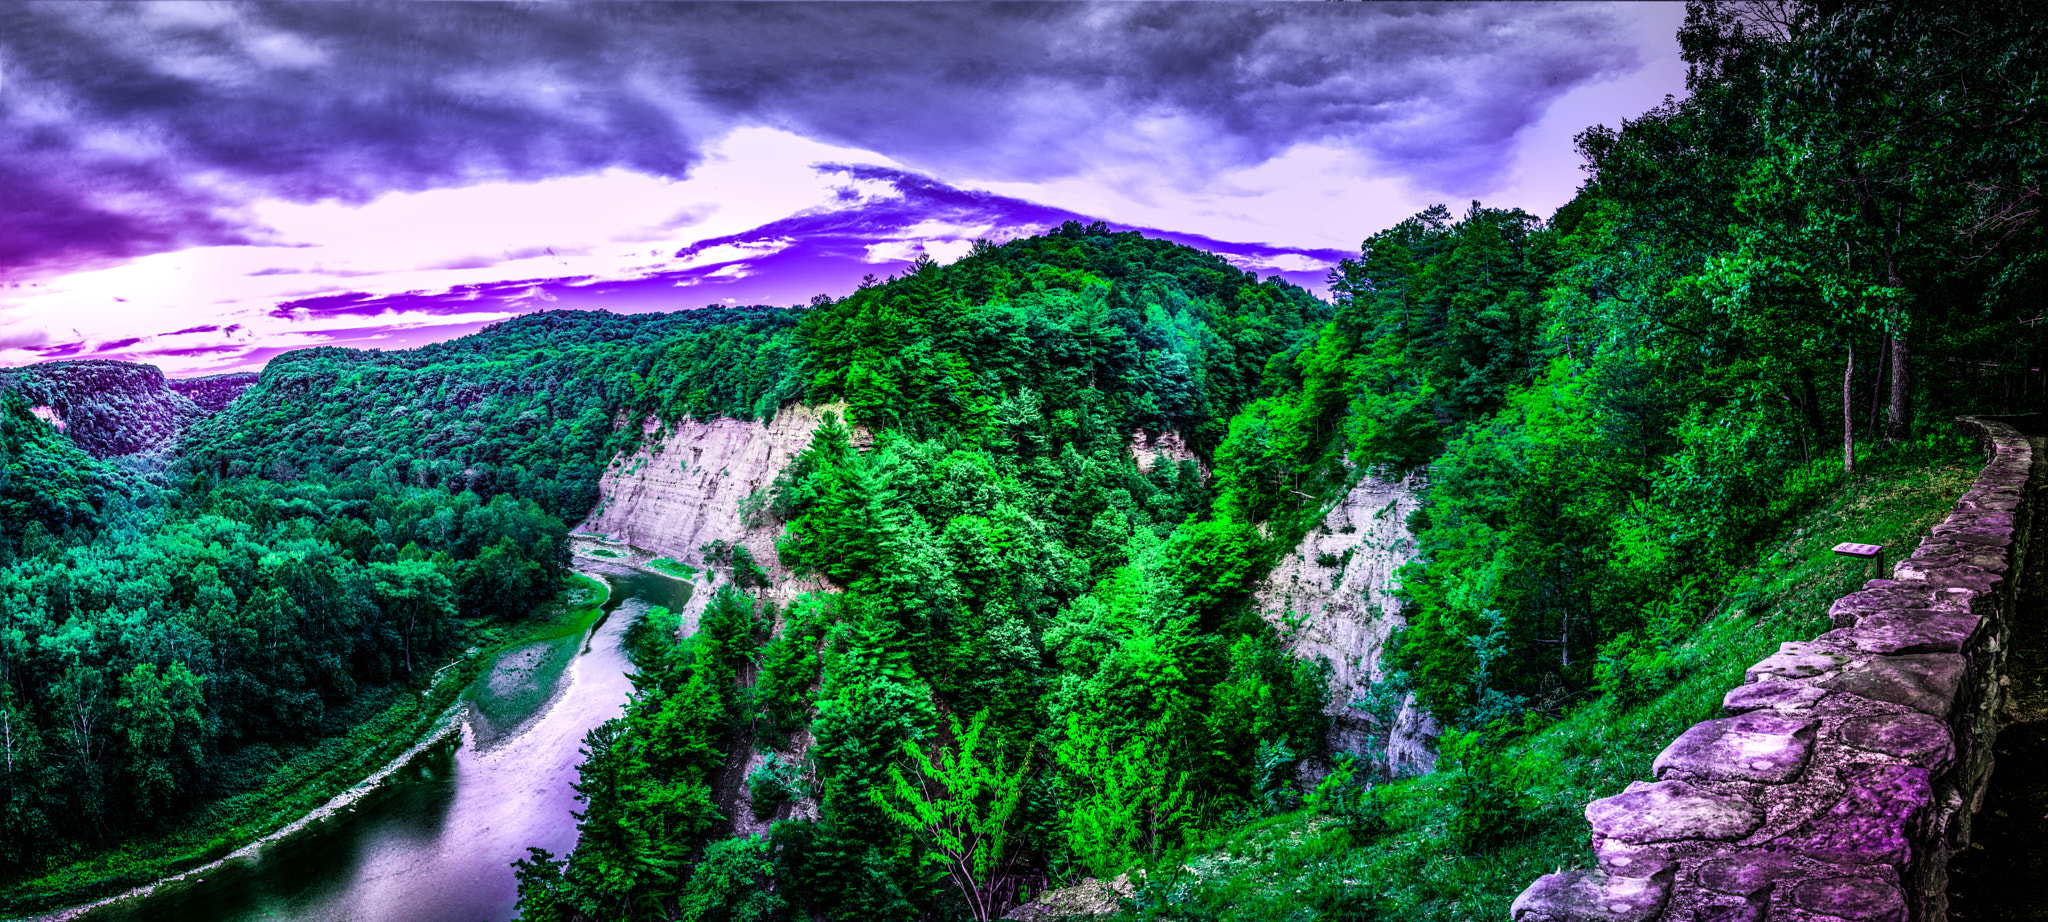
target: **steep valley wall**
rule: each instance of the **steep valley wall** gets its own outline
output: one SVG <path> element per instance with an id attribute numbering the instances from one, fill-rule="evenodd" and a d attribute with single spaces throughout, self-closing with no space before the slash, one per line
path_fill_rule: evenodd
<path id="1" fill-rule="evenodd" d="M 1389 767 L 1404 774 L 1428 771 L 1434 766 L 1435 722 L 1408 701 L 1398 706 L 1391 726 L 1380 726 L 1350 702 L 1364 698 L 1383 673 L 1380 660 L 1389 636 L 1400 624 L 1393 574 L 1415 554 L 1406 522 L 1420 504 L 1419 479 L 1391 480 L 1368 476 L 1360 481 L 1268 576 L 1254 596 L 1259 613 L 1286 637 L 1292 654 L 1331 663 L 1332 748 L 1360 752 L 1385 747 Z M 772 581 L 764 595 L 783 605 L 802 593 L 828 588 L 816 578 L 798 578 L 779 562 L 775 547 L 782 523 L 766 521 L 750 526 L 740 515 L 741 500 L 766 488 L 809 443 L 831 407 L 789 406 L 768 423 L 724 419 L 680 422 L 663 433 L 651 419 L 644 424 L 649 437 L 637 451 L 615 459 L 600 480 L 600 504 L 577 529 L 586 550 L 606 549 L 641 562 L 658 555 L 704 569 L 703 547 L 716 539 L 746 547 Z M 737 753 L 718 787 L 739 834 L 760 831 L 747 810 L 744 776 L 762 761 L 760 753 Z M 1140 466 L 1194 458 L 1173 433 L 1150 438 L 1134 435 L 1131 453 Z M 702 578 L 682 621 L 690 630 L 715 586 L 731 577 L 722 571 L 712 583 Z M 785 756 L 801 760 L 804 738 Z"/>
<path id="2" fill-rule="evenodd" d="M 219 413 L 259 380 L 259 374 L 251 372 L 238 372 L 183 379 L 172 379 L 167 383 L 172 390 L 192 401 L 204 415 L 211 415 Z"/>
<path id="3" fill-rule="evenodd" d="M 716 540 L 745 547 L 772 582 L 761 595 L 784 606 L 804 592 L 827 589 L 820 579 L 797 577 L 781 564 L 774 543 L 784 527 L 770 518 L 750 525 L 740 514 L 741 500 L 767 489 L 796 456 L 806 449 L 829 411 L 843 412 L 844 407 L 791 405 L 766 423 L 726 419 L 681 421 L 664 432 L 653 419 L 642 423 L 648 438 L 636 452 L 615 458 L 600 479 L 600 504 L 577 529 L 577 534 L 602 537 L 579 539 L 580 550 L 627 555 L 634 564 L 661 556 L 708 570 L 702 547 Z M 715 800 L 729 818 L 733 835 L 763 834 L 769 822 L 753 818 L 746 776 L 764 763 L 764 753 L 745 747 L 732 753 L 713 784 Z M 696 579 L 697 589 L 681 616 L 685 632 L 692 631 L 714 588 L 732 578 L 727 570 Z M 805 729 L 780 756 L 801 765 L 811 738 Z M 806 815 L 815 805 L 804 802 L 783 806 L 770 820 Z"/>
<path id="4" fill-rule="evenodd" d="M 36 414 L 64 432 L 78 447 L 97 458 L 109 458 L 153 450 L 170 444 L 193 422 L 210 414 L 176 391 L 160 369 L 152 365 L 106 360 L 76 360 L 37 364 L 0 372 L 0 387 L 16 388 L 33 406 Z"/>
<path id="5" fill-rule="evenodd" d="M 784 604 L 803 592 L 824 588 L 816 579 L 799 579 L 780 564 L 774 543 L 783 526 L 768 520 L 750 526 L 740 515 L 740 501 L 766 488 L 808 446 L 827 412 L 844 408 L 791 405 L 767 423 L 729 419 L 678 422 L 663 435 L 653 419 L 642 423 L 650 437 L 636 452 L 615 458 L 599 481 L 600 504 L 576 531 L 604 537 L 606 541 L 702 568 L 707 567 L 702 548 L 715 540 L 745 547 L 772 580 L 766 597 Z M 684 614 L 687 624 L 702 608 L 710 593 L 699 591 Z M 717 573 L 717 581 L 729 580 L 729 572 Z"/>
<path id="6" fill-rule="evenodd" d="M 1383 674 L 1381 659 L 1390 636 L 1400 624 L 1400 605 L 1393 596 L 1395 571 L 1414 557 L 1414 544 L 1406 522 L 1420 504 L 1421 482 L 1416 476 L 1396 481 L 1368 475 L 1350 490 L 1292 552 L 1277 565 L 1254 594 L 1257 611 L 1287 640 L 1288 651 L 1299 657 L 1327 660 L 1332 668 L 1330 713 L 1333 719 L 1329 742 L 1331 749 L 1364 753 L 1384 741 L 1389 768 L 1402 773 L 1428 772 L 1435 766 L 1434 737 L 1440 732 L 1434 720 L 1408 700 L 1400 703 L 1389 726 L 1375 726 L 1373 719 L 1350 703 L 1365 698 Z"/>

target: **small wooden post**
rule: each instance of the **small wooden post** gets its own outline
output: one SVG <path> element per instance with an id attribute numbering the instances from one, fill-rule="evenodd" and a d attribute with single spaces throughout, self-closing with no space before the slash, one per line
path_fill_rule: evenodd
<path id="1" fill-rule="evenodd" d="M 1844 542 L 1833 547 L 1833 552 L 1842 556 L 1860 559 L 1874 560 L 1877 565 L 1877 578 L 1884 578 L 1883 555 L 1883 549 L 1882 545 L 1853 543 Z"/>

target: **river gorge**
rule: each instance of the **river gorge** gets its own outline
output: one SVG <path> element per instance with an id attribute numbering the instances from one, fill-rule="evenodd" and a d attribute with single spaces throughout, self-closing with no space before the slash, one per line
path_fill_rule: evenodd
<path id="1" fill-rule="evenodd" d="M 458 727 L 408 756 L 377 786 L 330 815 L 260 843 L 219 864 L 62 917 L 102 922 L 324 922 L 371 918 L 401 922 L 503 922 L 514 917 L 517 891 L 511 863 L 536 846 L 563 855 L 576 845 L 574 784 L 586 732 L 620 713 L 631 691 L 629 664 L 620 643 L 627 628 L 655 604 L 680 609 L 690 600 L 690 583 L 618 566 L 592 573 L 611 587 L 601 618 L 581 632 L 508 650 L 466 690 L 454 716 Z"/>

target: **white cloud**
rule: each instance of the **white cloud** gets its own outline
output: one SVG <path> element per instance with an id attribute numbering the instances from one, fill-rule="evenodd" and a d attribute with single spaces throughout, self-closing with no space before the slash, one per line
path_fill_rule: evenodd
<path id="1" fill-rule="evenodd" d="M 448 289 L 512 279 L 587 275 L 605 278 L 642 277 L 656 271 L 762 258 L 793 244 L 787 240 L 711 247 L 683 262 L 671 254 L 702 240 L 738 233 L 807 209 L 834 207 L 847 179 L 812 169 L 820 161 L 895 167 L 893 162 L 868 152 L 832 146 L 773 129 L 745 128 L 727 135 L 687 179 L 676 181 L 620 169 L 534 182 L 493 182 L 423 192 L 386 194 L 366 203 L 260 201 L 249 212 L 269 231 L 266 245 L 201 247 L 144 256 L 114 266 L 60 276 L 38 287 L 9 289 L 0 296 L 0 315 L 7 318 L 0 364 L 18 365 L 43 359 L 18 347 L 48 340 L 108 342 L 201 325 L 244 324 L 254 345 L 304 344 L 300 335 L 364 324 L 362 317 L 271 317 L 279 302 L 346 291 L 380 294 Z M 157 361 L 173 374 L 213 367 L 219 356 L 160 357 Z M 467 321 L 439 315 L 401 320 L 381 314 L 375 324 L 443 325 Z M 179 338 L 181 349 L 227 343 L 218 333 Z M 536 307 L 553 296 L 535 289 L 513 296 L 512 302 Z M 752 271 L 738 264 L 716 274 L 738 279 Z"/>

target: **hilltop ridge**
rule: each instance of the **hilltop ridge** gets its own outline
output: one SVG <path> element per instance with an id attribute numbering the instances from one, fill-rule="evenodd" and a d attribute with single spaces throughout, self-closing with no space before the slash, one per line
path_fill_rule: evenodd
<path id="1" fill-rule="evenodd" d="M 18 390 L 41 416 L 92 456 L 102 459 L 151 451 L 167 445 L 193 423 L 222 410 L 257 378 L 247 373 L 179 381 L 168 380 L 161 369 L 151 365 L 103 359 L 85 359 L 43 363 L 0 371 L 0 388 Z"/>

